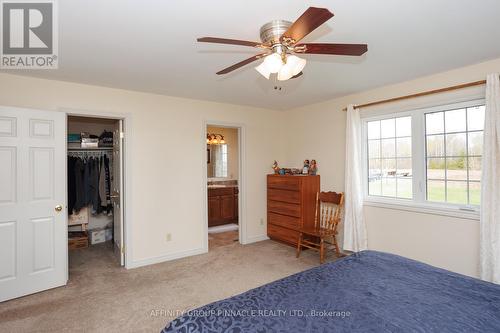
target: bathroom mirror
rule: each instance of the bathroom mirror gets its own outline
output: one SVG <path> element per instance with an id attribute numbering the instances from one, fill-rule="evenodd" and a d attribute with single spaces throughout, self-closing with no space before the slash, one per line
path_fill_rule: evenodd
<path id="1" fill-rule="evenodd" d="M 218 144 L 216 145 L 207 145 L 207 178 L 228 178 L 228 153 L 227 144 Z"/>

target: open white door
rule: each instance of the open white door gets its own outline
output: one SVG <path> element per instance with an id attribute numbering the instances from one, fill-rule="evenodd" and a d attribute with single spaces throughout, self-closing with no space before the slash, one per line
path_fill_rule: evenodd
<path id="1" fill-rule="evenodd" d="M 66 179 L 65 130 L 65 114 L 60 112 L 51 112 L 5 107 L 0 107 L 0 301 L 6 300 L 64 285 L 67 283 L 68 272 L 67 257 L 67 222 L 65 185 Z"/>
<path id="2" fill-rule="evenodd" d="M 112 189 L 111 197 L 113 206 L 114 222 L 114 229 L 113 231 L 115 247 L 115 251 L 119 254 L 121 267 L 125 265 L 124 251 L 124 245 L 123 241 L 124 237 L 123 218 L 123 183 L 122 179 L 123 171 L 123 153 L 122 149 L 123 145 L 123 120 L 119 120 L 119 127 L 114 131 L 113 138 L 113 160 L 112 183 L 111 185 Z"/>

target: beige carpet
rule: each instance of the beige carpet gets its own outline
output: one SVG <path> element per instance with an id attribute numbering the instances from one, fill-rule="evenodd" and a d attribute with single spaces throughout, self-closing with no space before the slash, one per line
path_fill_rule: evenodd
<path id="1" fill-rule="evenodd" d="M 236 242 L 212 248 L 209 253 L 132 270 L 127 270 L 118 266 L 108 245 L 93 246 L 89 249 L 70 252 L 70 279 L 67 286 L 43 292 L 6 302 L 0 304 L 0 332 L 158 332 L 175 316 L 175 312 L 193 308 L 240 293 L 278 279 L 315 266 L 319 264 L 318 254 L 311 251 L 304 251 L 300 258 L 296 260 L 294 248 L 272 241 L 265 241 L 243 246 Z M 331 260 L 335 257 L 330 251 L 327 258 Z"/>

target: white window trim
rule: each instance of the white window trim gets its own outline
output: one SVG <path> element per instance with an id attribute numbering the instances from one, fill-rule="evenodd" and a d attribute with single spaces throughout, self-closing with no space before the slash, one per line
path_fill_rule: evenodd
<path id="1" fill-rule="evenodd" d="M 362 140 L 364 205 L 368 206 L 430 214 L 476 220 L 479 220 L 479 206 L 462 205 L 447 203 L 437 203 L 426 201 L 426 170 L 425 147 L 425 114 L 428 113 L 470 107 L 485 103 L 485 98 L 475 99 L 469 101 L 422 108 L 407 111 L 386 113 L 373 116 L 362 117 Z M 390 197 L 376 196 L 369 196 L 368 190 L 367 122 L 397 117 L 404 117 L 407 116 L 412 116 L 412 164 L 413 172 L 412 176 L 413 186 L 413 199 L 403 199 Z"/>

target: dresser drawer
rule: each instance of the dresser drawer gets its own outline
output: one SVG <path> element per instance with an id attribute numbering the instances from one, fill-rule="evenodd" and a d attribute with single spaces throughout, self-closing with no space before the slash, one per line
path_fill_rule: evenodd
<path id="1" fill-rule="evenodd" d="M 296 231 L 282 227 L 271 224 L 268 224 L 268 236 L 271 238 L 283 241 L 291 244 L 296 246 L 296 245 L 298 241 L 299 233 Z"/>
<path id="2" fill-rule="evenodd" d="M 283 215 L 273 213 L 269 213 L 268 216 L 268 223 L 285 227 L 293 229 L 297 229 L 300 225 L 301 221 L 299 218 Z"/>
<path id="3" fill-rule="evenodd" d="M 269 200 L 268 203 L 268 211 L 274 213 L 276 213 L 289 216 L 297 217 L 301 218 L 301 207 L 299 204 L 284 202 Z"/>
<path id="4" fill-rule="evenodd" d="M 283 176 L 271 176 L 273 177 L 268 177 L 268 187 L 271 188 L 288 190 L 299 191 L 300 189 L 300 179 L 298 178 Z"/>
<path id="5" fill-rule="evenodd" d="M 270 200 L 284 202 L 299 204 L 300 202 L 301 193 L 296 191 L 284 190 L 269 188 L 268 189 L 268 199 Z"/>

